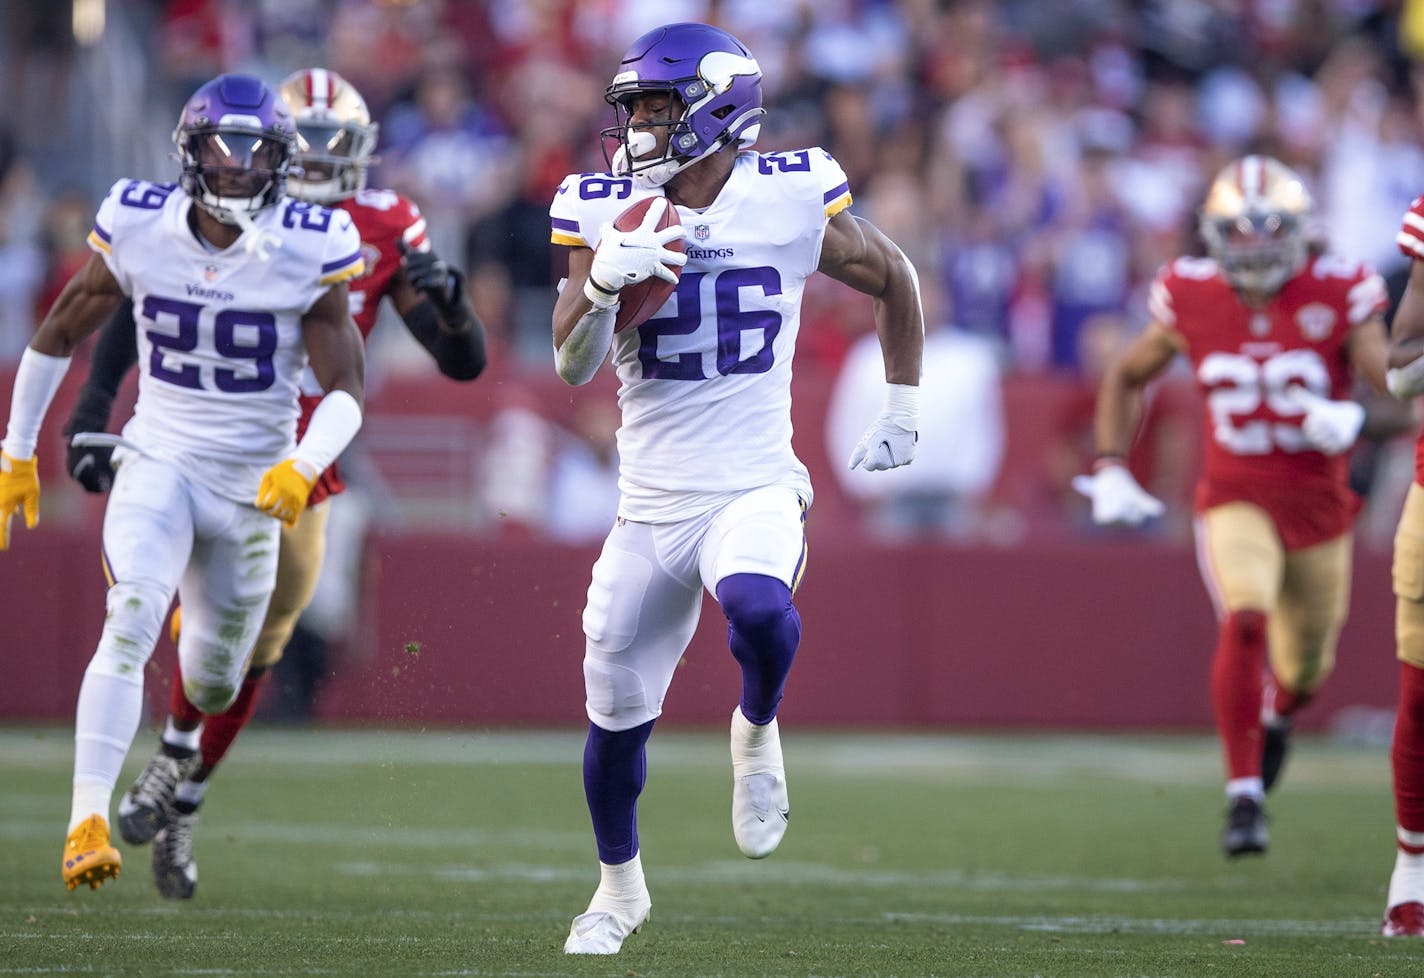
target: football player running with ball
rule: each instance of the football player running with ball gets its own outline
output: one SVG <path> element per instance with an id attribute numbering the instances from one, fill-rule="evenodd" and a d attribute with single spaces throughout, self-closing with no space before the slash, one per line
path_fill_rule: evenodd
<path id="1" fill-rule="evenodd" d="M 202 86 L 186 103 L 174 134 L 182 171 L 180 186 L 120 179 L 101 205 L 88 241 L 95 254 L 67 284 L 21 358 L 0 462 L 0 549 L 8 548 L 10 520 L 23 507 L 27 526 L 37 523 L 40 491 L 34 455 L 42 421 L 78 343 L 101 326 L 128 296 L 138 319 L 139 395 L 113 460 L 117 469 L 103 522 L 103 558 L 109 582 L 104 626 L 78 695 L 72 810 L 61 865 L 66 886 L 97 886 L 120 873 L 122 858 L 110 841 L 108 818 L 115 783 L 142 716 L 144 671 L 176 591 L 186 611 L 178 650 L 186 698 L 203 713 L 220 714 L 240 695 L 246 666 L 277 581 L 279 527 L 296 523 L 316 482 L 361 426 L 364 364 L 361 336 L 350 316 L 346 283 L 364 270 L 361 241 L 349 214 L 288 199 L 283 188 L 296 145 L 296 125 L 283 99 L 257 78 L 229 73 Z M 299 440 L 297 434 L 299 380 L 308 365 L 324 393 Z"/>
<path id="2" fill-rule="evenodd" d="M 337 73 L 315 67 L 292 73 L 277 88 L 297 126 L 295 169 L 287 184 L 290 196 L 349 217 L 359 235 L 366 268 L 349 282 L 351 312 L 364 338 L 373 330 L 382 297 L 388 297 L 414 337 L 427 349 L 444 375 L 460 382 L 477 378 L 486 364 L 484 331 L 470 307 L 461 273 L 431 252 L 418 206 L 394 192 L 365 186 L 378 132 L 360 93 Z M 157 752 L 118 804 L 118 830 L 128 844 L 154 843 L 152 863 L 157 888 L 166 898 L 191 899 L 198 881 L 192 838 L 210 775 L 254 713 L 259 692 L 281 655 L 314 591 L 325 552 L 326 500 L 345 489 L 338 467 L 332 463 L 313 484 L 302 519 L 281 529 L 276 586 L 236 700 L 224 711 L 203 711 L 186 696 L 181 675 L 172 684 L 170 712 Z M 124 305 L 101 334 L 88 381 L 65 430 L 72 435 L 106 429 L 115 392 L 137 356 L 132 308 Z M 81 436 L 69 451 L 68 470 L 90 492 L 105 492 L 114 476 L 108 446 L 87 444 Z M 320 385 L 309 374 L 303 378 L 298 431 L 303 431 L 322 397 Z M 321 213 L 315 206 L 300 213 Z"/>
<path id="3" fill-rule="evenodd" d="M 1162 504 L 1140 487 L 1123 462 L 1137 423 L 1143 387 L 1182 353 L 1191 360 L 1204 405 L 1205 469 L 1195 497 L 1197 550 L 1201 574 L 1218 615 L 1218 636 L 1210 671 L 1211 697 L 1227 770 L 1227 816 L 1220 844 L 1228 856 L 1265 852 L 1269 843 L 1264 797 L 1281 772 L 1292 716 L 1313 697 L 1330 673 L 1349 600 L 1353 522 L 1360 502 L 1347 485 L 1347 456 L 1364 420 L 1363 407 L 1348 399 L 1353 376 L 1383 389 L 1386 351 L 1383 319 L 1388 297 L 1381 277 L 1358 263 L 1309 252 L 1305 234 L 1312 201 L 1299 176 L 1272 158 L 1247 155 L 1224 168 L 1209 188 L 1199 224 L 1211 257 L 1177 259 L 1161 269 L 1149 292 L 1150 322 L 1105 374 L 1097 400 L 1095 473 L 1077 483 L 1092 502 L 1092 517 L 1098 524 L 1138 524 L 1163 512 Z"/>
<path id="4" fill-rule="evenodd" d="M 697 626 L 704 588 L 714 595 L 726 619 L 729 646 L 742 671 L 741 701 L 731 715 L 732 827 L 737 846 L 750 858 L 764 858 L 777 847 L 787 827 L 789 803 L 776 715 L 802 629 L 792 597 L 805 569 L 804 514 L 813 497 L 807 471 L 791 449 L 790 387 L 803 288 L 818 270 L 870 296 L 884 354 L 887 385 L 884 413 L 871 424 L 850 462 L 875 471 L 908 464 L 915 455 L 923 329 L 915 269 L 879 230 L 850 213 L 851 194 L 842 168 L 821 148 L 764 154 L 752 151 L 764 115 L 759 64 L 737 39 L 715 27 L 686 23 L 659 27 L 633 42 L 605 93 L 619 124 L 604 135 L 618 141 L 609 173 L 570 175 L 551 203 L 552 241 L 570 247 L 568 276 L 552 316 L 557 373 L 570 385 L 586 384 L 610 354 L 620 382 L 620 507 L 593 572 L 583 616 L 588 733 L 582 769 L 602 878 L 585 912 L 574 919 L 565 946 L 567 954 L 612 954 L 648 918 L 651 905 L 640 856 L 635 809 L 646 775 L 646 746 L 674 672 Z M 652 318 L 614 334 L 620 288 L 671 273 L 665 264 L 682 266 L 676 290 Z M 631 204 L 658 197 L 641 227 L 618 232 L 611 222 Z M 686 253 L 666 248 L 670 234 L 653 230 L 663 207 L 675 207 Z"/>

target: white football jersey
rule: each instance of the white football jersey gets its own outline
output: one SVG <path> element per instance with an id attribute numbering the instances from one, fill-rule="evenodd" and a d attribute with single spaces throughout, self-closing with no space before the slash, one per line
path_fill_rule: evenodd
<path id="1" fill-rule="evenodd" d="M 140 373 L 138 399 L 122 435 L 146 454 L 172 462 L 226 498 L 251 504 L 263 472 L 294 450 L 300 376 L 307 362 L 301 318 L 329 287 L 359 274 L 364 266 L 360 240 L 348 213 L 286 198 L 254 215 L 256 228 L 276 237 L 265 259 L 246 250 L 246 235 L 218 252 L 199 240 L 187 222 L 192 199 L 175 185 L 121 179 L 102 203 L 87 242 L 100 254 L 124 292 L 133 299 Z"/>
<path id="2" fill-rule="evenodd" d="M 817 270 L 827 220 L 852 203 L 846 175 L 838 163 L 821 148 L 775 153 L 740 152 L 728 181 L 706 209 L 677 208 L 680 223 L 688 231 L 686 264 L 675 292 L 653 318 L 613 336 L 612 359 L 620 381 L 620 516 L 653 523 L 684 519 L 715 503 L 709 496 L 771 485 L 789 485 L 811 502 L 809 474 L 791 447 L 790 385 L 804 283 Z M 603 174 L 575 174 L 565 178 L 550 207 L 553 243 L 597 248 L 601 227 L 641 198 L 664 195 L 662 190 L 639 190 L 630 180 Z"/>

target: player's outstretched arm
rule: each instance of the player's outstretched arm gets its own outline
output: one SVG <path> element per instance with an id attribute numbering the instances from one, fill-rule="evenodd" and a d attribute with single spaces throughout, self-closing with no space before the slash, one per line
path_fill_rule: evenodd
<path id="1" fill-rule="evenodd" d="M 1164 505 L 1139 485 L 1126 466 L 1126 453 L 1140 420 L 1142 393 L 1147 383 L 1164 371 L 1179 351 L 1179 338 L 1175 332 L 1155 321 L 1149 324 L 1108 367 L 1099 388 L 1095 416 L 1095 439 L 1098 456 L 1091 475 L 1075 477 L 1073 486 L 1091 501 L 1093 521 L 1101 525 L 1119 524 L 1136 525 L 1165 512 Z"/>
<path id="2" fill-rule="evenodd" d="M 463 274 L 430 251 L 412 251 L 401 241 L 402 274 L 393 278 L 391 296 L 397 310 L 411 333 L 434 358 L 443 375 L 459 381 L 473 380 L 483 372 L 487 363 L 485 332 L 470 303 Z"/>
<path id="3" fill-rule="evenodd" d="M 347 285 L 341 282 L 327 291 L 302 318 L 303 335 L 312 372 L 325 393 L 293 453 L 264 473 L 254 505 L 292 527 L 306 506 L 310 491 L 320 474 L 337 459 L 361 426 L 364 389 L 364 342 L 349 313 Z"/>
<path id="4" fill-rule="evenodd" d="M 889 469 L 912 462 L 915 454 L 919 408 L 919 389 L 924 343 L 924 325 L 916 273 L 911 263 L 895 244 L 870 223 L 843 211 L 830 218 L 824 235 L 819 271 L 871 297 L 887 380 L 886 403 L 881 416 L 870 425 L 851 455 L 850 468 L 862 467 L 869 471 Z"/>
<path id="5" fill-rule="evenodd" d="M 77 433 L 104 432 L 109 424 L 113 401 L 124 378 L 137 361 L 136 329 L 132 300 L 125 298 L 118 305 L 98 334 L 91 359 L 89 374 L 63 430 L 70 438 Z M 112 485 L 114 474 L 112 463 L 113 447 L 96 445 L 77 446 L 70 442 L 66 458 L 66 470 L 88 493 L 105 493 Z"/>
<path id="6" fill-rule="evenodd" d="M 108 318 L 123 297 L 122 290 L 99 255 L 93 255 L 82 269 L 69 280 L 22 355 L 13 388 L 10 414 L 4 440 L 0 447 L 0 550 L 8 549 L 10 524 L 15 514 L 22 511 L 28 528 L 38 524 L 40 487 L 34 455 L 43 418 L 68 368 L 73 349 Z"/>

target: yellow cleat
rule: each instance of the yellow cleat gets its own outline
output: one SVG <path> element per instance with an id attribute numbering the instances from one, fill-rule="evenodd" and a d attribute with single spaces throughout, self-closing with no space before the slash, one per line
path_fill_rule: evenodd
<path id="1" fill-rule="evenodd" d="M 103 882 L 120 874 L 122 858 L 118 850 L 111 845 L 109 826 L 103 817 L 94 813 L 71 832 L 66 840 L 63 857 L 62 876 L 67 888 L 73 892 L 81 883 L 88 883 L 91 889 L 97 889 Z"/>

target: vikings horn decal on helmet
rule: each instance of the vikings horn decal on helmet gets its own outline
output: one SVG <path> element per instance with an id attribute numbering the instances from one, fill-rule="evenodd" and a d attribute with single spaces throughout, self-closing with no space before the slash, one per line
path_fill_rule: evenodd
<path id="1" fill-rule="evenodd" d="M 200 87 L 186 103 L 173 136 L 182 170 L 181 185 L 188 194 L 214 218 L 224 223 L 248 226 L 253 215 L 281 197 L 295 146 L 296 129 L 290 111 L 280 97 L 255 76 L 225 73 Z"/>
<path id="2" fill-rule="evenodd" d="M 728 145 L 751 147 L 758 135 L 763 114 L 760 68 L 748 49 L 729 33 L 709 25 L 682 23 L 660 27 L 635 40 L 623 57 L 620 68 L 605 93 L 605 99 L 614 106 L 617 125 L 602 132 L 605 140 L 616 140 L 617 148 L 609 162 L 612 173 L 631 176 L 637 186 L 647 189 L 661 186 L 682 169 Z M 629 116 L 638 97 L 668 93 L 681 103 L 682 113 L 676 120 L 632 127 Z M 665 127 L 668 139 L 663 154 L 653 155 L 656 139 L 651 129 Z"/>
<path id="3" fill-rule="evenodd" d="M 1212 182 L 1202 209 L 1199 228 L 1209 252 L 1233 286 L 1244 291 L 1272 295 L 1303 266 L 1307 256 L 1306 223 L 1312 207 L 1312 199 L 1302 179 L 1289 168 L 1271 157 L 1252 155 L 1241 158 L 1225 167 Z"/>
<path id="4" fill-rule="evenodd" d="M 352 196 L 365 187 L 378 135 L 378 124 L 372 121 L 366 103 L 358 91 L 338 73 L 320 68 L 309 68 L 292 73 L 279 84 L 278 91 L 292 112 L 297 126 L 296 170 L 288 179 L 288 192 L 299 199 L 329 205 Z"/>

